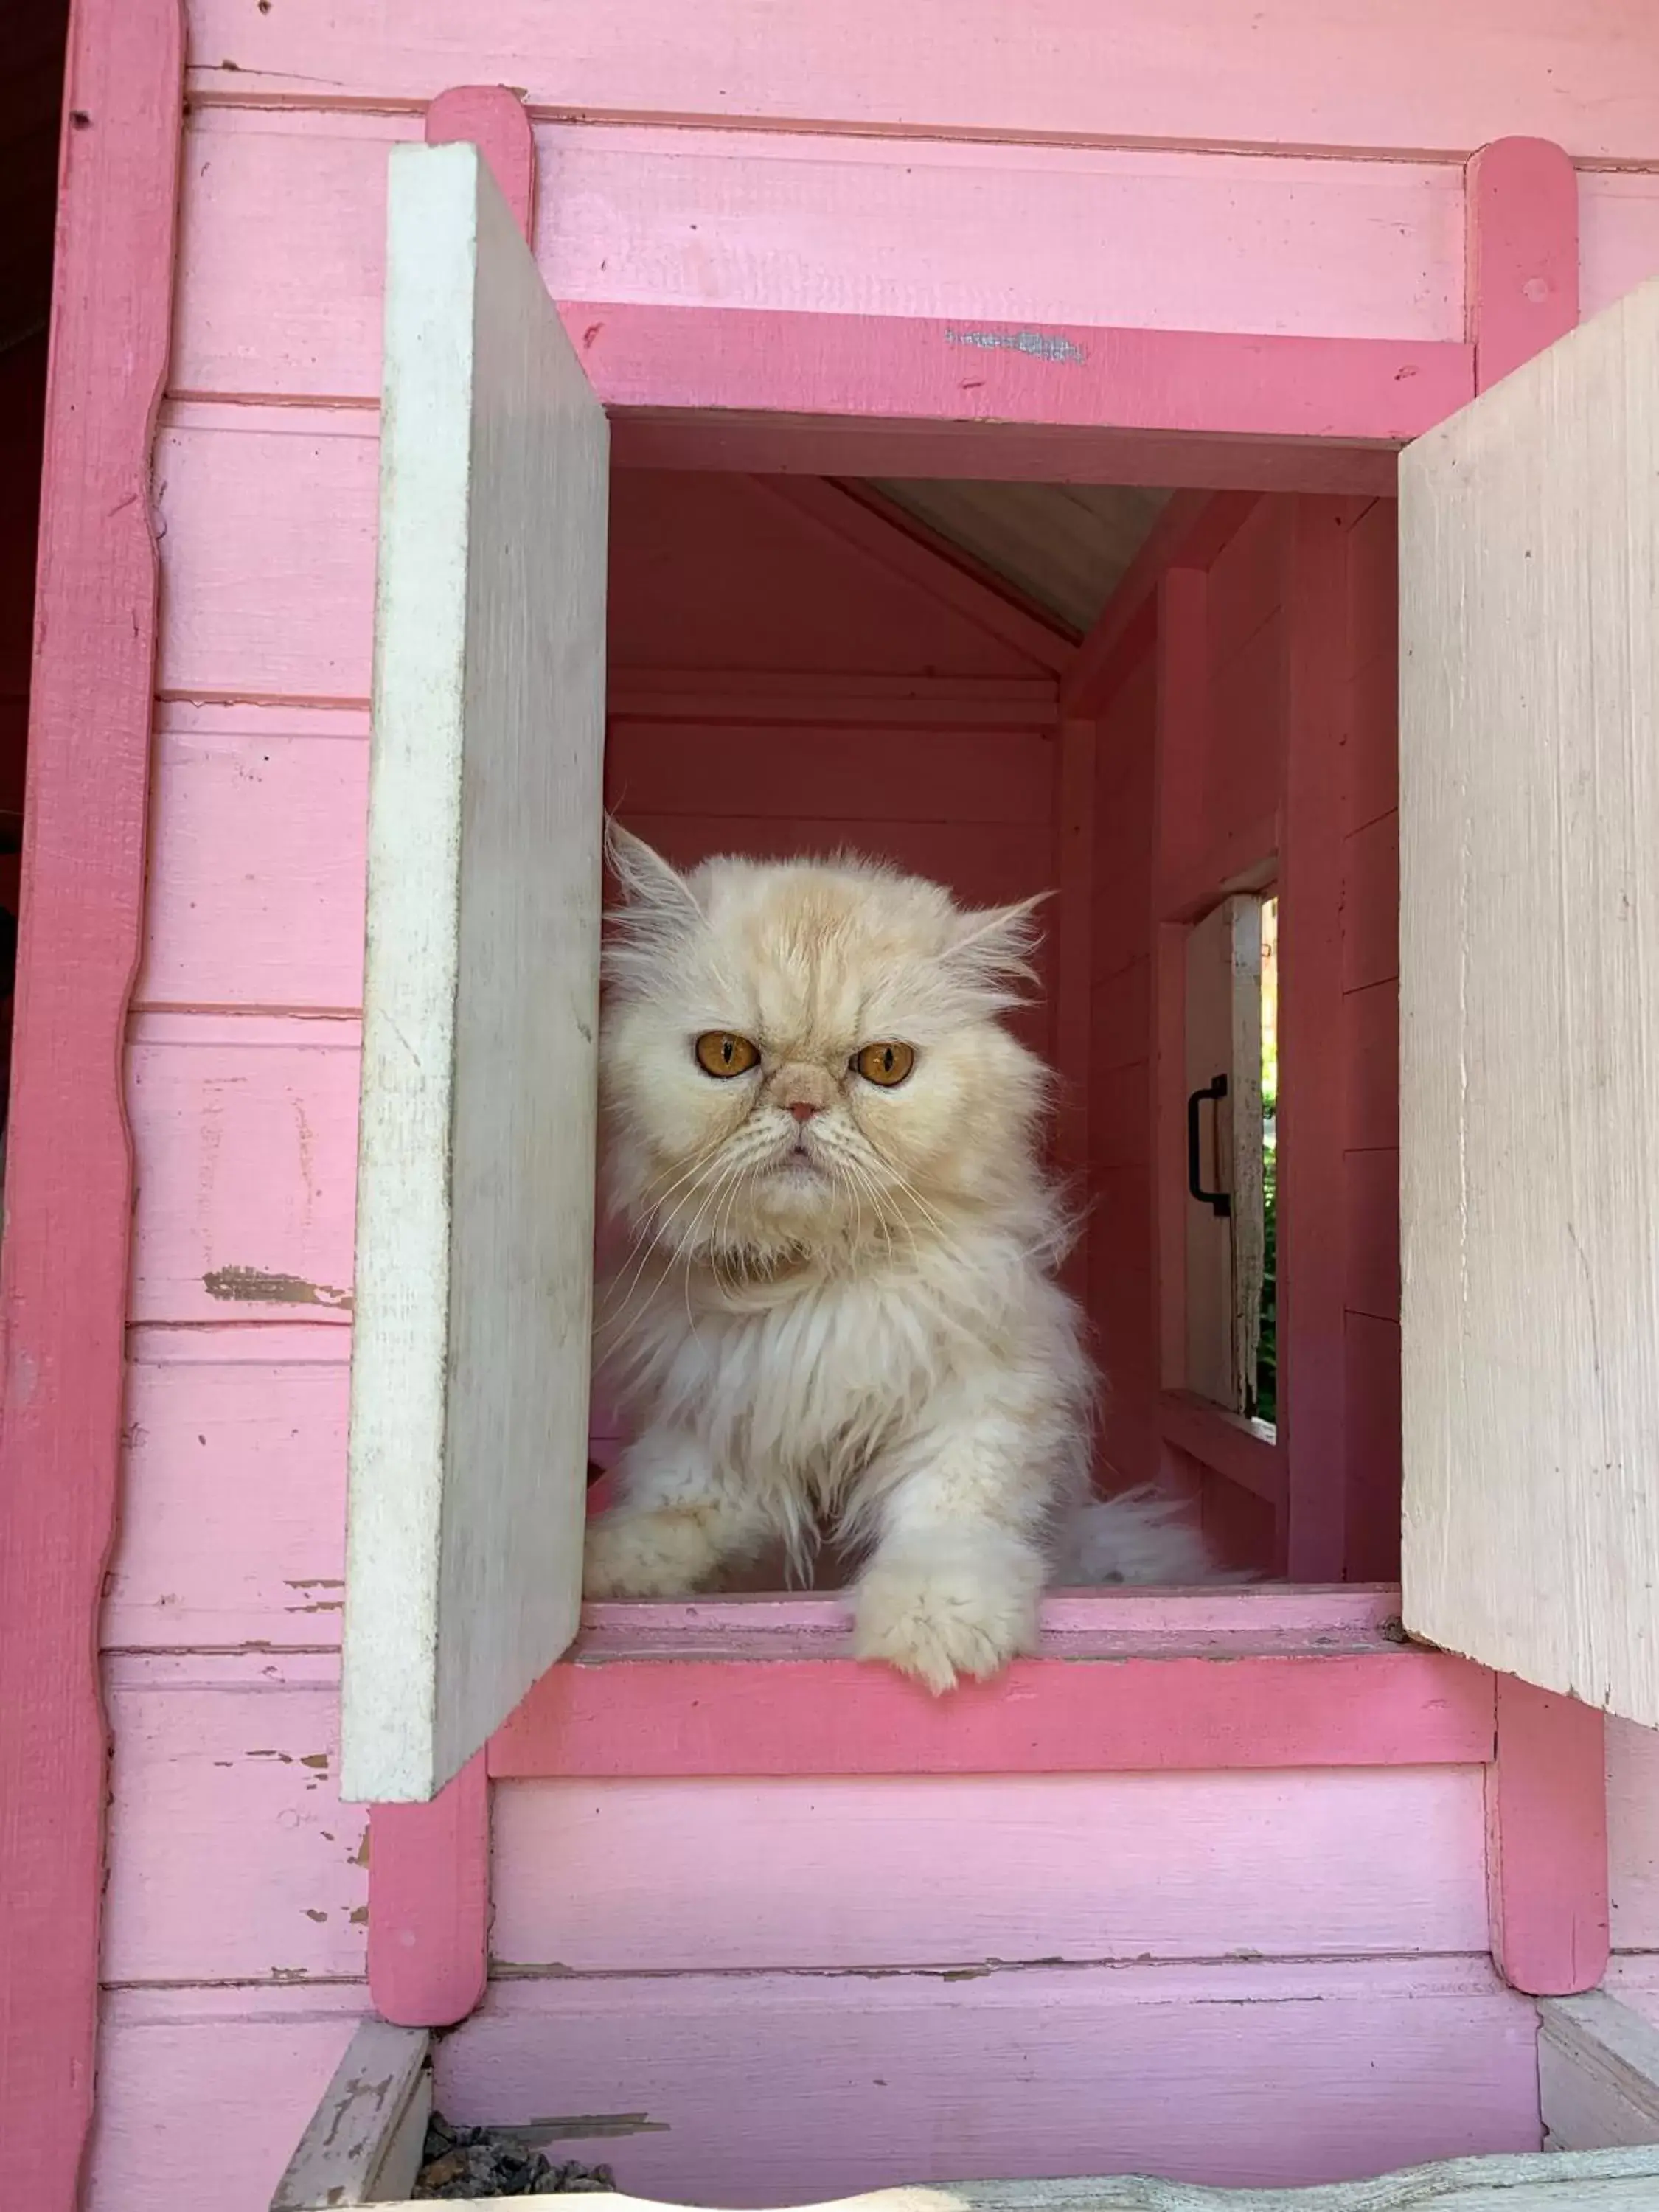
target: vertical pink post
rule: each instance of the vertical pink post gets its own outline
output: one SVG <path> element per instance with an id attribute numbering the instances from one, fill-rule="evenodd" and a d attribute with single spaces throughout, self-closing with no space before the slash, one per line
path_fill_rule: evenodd
<path id="1" fill-rule="evenodd" d="M 1487 1778 L 1488 1881 L 1494 1960 L 1509 1983 L 1534 1996 L 1576 1994 L 1596 1986 L 1604 1974 L 1609 1949 L 1605 1729 L 1601 1711 L 1502 1674 L 1497 1678 L 1498 1754 Z M 1565 152 L 1544 140 L 1513 137 L 1484 147 L 1467 167 L 1466 204 L 1468 334 L 1475 349 L 1477 391 L 1483 391 L 1575 327 L 1578 319 L 1579 249 L 1576 174 Z"/>
<path id="2" fill-rule="evenodd" d="M 473 2009 L 483 1995 L 487 1978 L 489 1851 L 489 1793 L 484 1757 L 481 1751 L 431 1803 L 371 1808 L 368 1955 L 369 1993 L 380 2016 L 399 2026 L 434 2027 L 453 2025 Z M 533 239 L 536 158 L 531 124 L 519 97 L 503 87 L 464 87 L 442 93 L 428 106 L 424 137 L 429 145 L 465 142 L 477 144 L 528 241 Z"/>
<path id="3" fill-rule="evenodd" d="M 376 1806 L 370 1815 L 368 1969 L 371 1998 L 380 2017 L 402 2027 L 441 2027 L 455 2024 L 472 2011 L 483 1996 L 487 1979 L 489 1856 L 489 1791 L 484 1753 L 480 1752 L 430 1804 Z"/>
<path id="4" fill-rule="evenodd" d="M 1475 154 L 1466 169 L 1466 319 L 1468 340 L 1474 346 L 1476 390 L 1485 390 L 1577 325 L 1579 313 L 1579 251 L 1577 179 L 1571 162 L 1560 148 L 1540 139 L 1517 137 L 1495 141 Z"/>
<path id="5" fill-rule="evenodd" d="M 132 1180 L 122 1078 L 126 1010 L 142 929 L 158 568 L 149 501 L 152 431 L 167 369 L 182 109 L 183 28 L 179 0 L 76 0 L 70 21 L 36 605 L 3 1267 L 4 1399 L 0 1435 L 0 2127 L 7 2201 L 70 2212 L 93 2106 L 107 1751 L 97 1660 L 101 1586 L 117 1518 Z"/>
<path id="6" fill-rule="evenodd" d="M 1497 1675 L 1497 1754 L 1486 1778 L 1489 1907 L 1494 1962 L 1509 1984 L 1534 1996 L 1575 1995 L 1598 1986 L 1607 1968 L 1610 1941 L 1604 1716 L 1572 1698 L 1548 1693 L 1508 1675 Z"/>

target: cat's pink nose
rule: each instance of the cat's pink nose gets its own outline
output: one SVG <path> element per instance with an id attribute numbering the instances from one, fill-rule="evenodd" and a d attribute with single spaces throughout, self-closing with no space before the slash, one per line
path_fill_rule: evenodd
<path id="1" fill-rule="evenodd" d="M 798 1122 L 804 1124 L 815 1115 L 820 1109 L 817 1105 L 802 1100 L 797 1100 L 791 1103 L 789 1109 Z"/>

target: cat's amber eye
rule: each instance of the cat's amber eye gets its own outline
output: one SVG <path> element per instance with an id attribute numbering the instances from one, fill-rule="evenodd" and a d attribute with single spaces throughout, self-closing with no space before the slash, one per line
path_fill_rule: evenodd
<path id="1" fill-rule="evenodd" d="M 750 1039 L 731 1032 L 712 1031 L 702 1034 L 696 1041 L 695 1050 L 698 1063 L 708 1074 L 720 1079 L 732 1078 L 748 1072 L 757 1066 L 761 1057 L 757 1047 Z"/>
<path id="2" fill-rule="evenodd" d="M 905 1081 L 914 1068 L 915 1056 L 913 1047 L 900 1042 L 879 1042 L 865 1046 L 854 1058 L 853 1067 L 866 1079 L 881 1087 L 896 1087 Z"/>

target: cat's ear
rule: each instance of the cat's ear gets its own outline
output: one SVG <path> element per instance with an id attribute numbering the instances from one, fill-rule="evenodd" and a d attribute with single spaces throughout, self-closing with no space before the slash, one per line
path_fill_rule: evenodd
<path id="1" fill-rule="evenodd" d="M 702 912 L 689 882 L 651 847 L 607 817 L 605 837 L 605 857 L 622 895 L 623 904 L 609 915 L 605 959 L 606 974 L 613 983 L 647 986 L 658 972 L 661 957 L 703 921 Z"/>
<path id="2" fill-rule="evenodd" d="M 610 817 L 606 818 L 605 836 L 605 858 L 623 894 L 625 915 L 634 919 L 688 925 L 701 919 L 701 910 L 688 880 L 650 846 Z"/>
<path id="3" fill-rule="evenodd" d="M 1034 959 L 1042 935 L 1037 915 L 1049 896 L 1046 890 L 1016 904 L 998 908 L 970 911 L 959 915 L 945 957 L 951 970 L 966 983 L 1005 1005 L 1017 1004 L 1040 982 Z"/>

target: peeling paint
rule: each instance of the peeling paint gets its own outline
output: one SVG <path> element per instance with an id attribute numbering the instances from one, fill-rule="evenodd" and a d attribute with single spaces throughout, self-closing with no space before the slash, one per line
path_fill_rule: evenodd
<path id="1" fill-rule="evenodd" d="M 311 1283 L 295 1275 L 243 1266 L 228 1266 L 209 1271 L 201 1279 L 209 1296 L 221 1301 L 238 1303 L 263 1303 L 286 1305 L 313 1305 L 347 1311 L 353 1310 L 354 1297 L 351 1290 Z"/>
<path id="2" fill-rule="evenodd" d="M 1007 350 L 1031 358 L 1058 363 L 1081 365 L 1087 362 L 1086 349 L 1060 333 L 1021 330 L 1014 331 L 946 327 L 946 341 L 951 344 L 969 346 L 988 350 Z"/>

